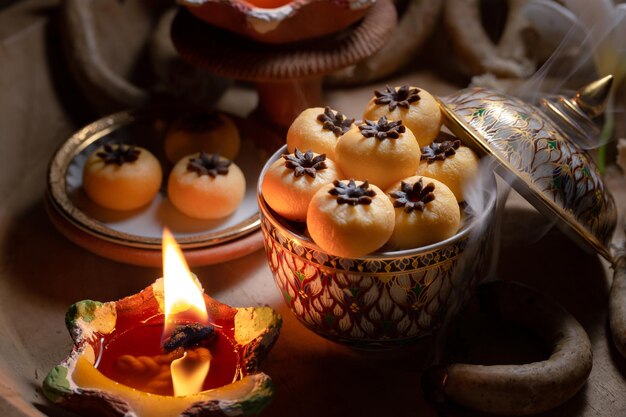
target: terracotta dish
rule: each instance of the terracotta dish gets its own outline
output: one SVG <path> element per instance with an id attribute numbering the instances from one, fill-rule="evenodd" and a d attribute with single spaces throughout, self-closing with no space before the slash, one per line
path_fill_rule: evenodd
<path id="1" fill-rule="evenodd" d="M 292 2 L 286 2 L 282 0 L 253 0 L 249 2 L 241 1 L 209 0 L 179 0 L 179 3 L 188 8 L 194 15 L 210 24 L 244 36 L 253 40 L 265 43 L 286 43 L 300 41 L 319 37 L 335 33 L 358 21 L 375 2 L 375 0 L 356 1 L 352 0 L 343 1 L 325 0 L 296 0 Z"/>

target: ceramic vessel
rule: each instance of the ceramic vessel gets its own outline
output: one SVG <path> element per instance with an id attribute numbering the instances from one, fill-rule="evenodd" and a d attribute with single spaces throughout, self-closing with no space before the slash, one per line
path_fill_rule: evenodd
<path id="1" fill-rule="evenodd" d="M 410 250 L 377 253 L 363 258 L 345 258 L 331 255 L 320 248 L 301 230 L 283 220 L 266 205 L 261 188 L 265 170 L 287 150 L 285 146 L 269 159 L 259 181 L 258 196 L 266 255 L 277 286 L 290 310 L 304 325 L 318 334 L 333 341 L 364 349 L 386 349 L 409 344 L 434 333 L 447 318 L 455 314 L 469 296 L 475 285 L 488 275 L 493 220 L 495 209 L 495 182 L 492 175 L 486 188 L 484 210 L 474 216 L 466 209 L 463 227 L 455 236 L 436 244 Z"/>
<path id="2" fill-rule="evenodd" d="M 220 303 L 206 295 L 204 297 L 211 323 L 216 323 L 224 329 L 232 329 L 232 335 L 220 334 L 219 337 L 228 337 L 235 350 L 237 378 L 232 383 L 192 395 L 178 397 L 152 394 L 121 384 L 107 377 L 96 368 L 107 345 L 105 340 L 116 340 L 116 331 L 121 332 L 131 323 L 148 323 L 163 313 L 163 280 L 159 279 L 141 292 L 117 301 L 104 303 L 88 300 L 81 301 L 71 306 L 66 315 L 66 323 L 74 343 L 72 351 L 65 360 L 51 370 L 44 381 L 44 393 L 49 400 L 82 415 L 131 416 L 192 416 L 257 415 L 273 398 L 273 384 L 269 376 L 258 370 L 259 363 L 267 354 L 277 339 L 282 321 L 281 317 L 268 307 L 234 308 Z"/>
<path id="3" fill-rule="evenodd" d="M 194 15 L 210 24 L 235 33 L 259 42 L 275 44 L 295 42 L 319 37 L 335 33 L 347 27 L 362 18 L 369 8 L 374 4 L 375 0 L 296 0 L 292 1 L 276 0 L 256 0 L 252 1 L 230 0 L 178 0 L 178 3 L 189 9 Z"/>

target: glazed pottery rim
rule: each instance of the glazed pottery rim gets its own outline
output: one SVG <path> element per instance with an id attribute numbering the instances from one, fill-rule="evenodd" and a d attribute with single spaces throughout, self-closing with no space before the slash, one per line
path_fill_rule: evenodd
<path id="1" fill-rule="evenodd" d="M 244 10 L 248 10 L 244 14 L 255 17 L 255 11 L 257 10 L 268 15 L 268 16 L 278 20 L 282 20 L 291 16 L 300 7 L 304 5 L 303 2 L 292 1 L 277 7 L 259 7 L 245 0 L 241 2 Z M 233 1 L 207 0 L 177 0 L 177 3 L 188 8 L 201 8 L 211 3 L 225 3 L 233 8 L 237 8 Z M 316 2 L 322 0 L 311 0 L 305 4 Z"/>
<path id="2" fill-rule="evenodd" d="M 494 192 L 487 205 L 487 209 L 478 216 L 473 216 L 471 222 L 462 220 L 462 224 L 459 230 L 452 236 L 444 240 L 429 245 L 408 249 L 392 251 L 376 252 L 360 257 L 346 257 L 331 255 L 340 259 L 363 260 L 385 260 L 423 255 L 446 247 L 464 238 L 480 223 L 496 209 L 497 193 Z M 259 207 L 259 212 L 262 216 L 267 218 L 274 227 L 291 240 L 297 241 L 299 245 L 312 249 L 321 253 L 332 255 L 317 245 L 313 240 L 306 236 L 293 231 L 278 220 L 270 208 L 265 201 L 262 191 L 262 184 L 266 173 L 269 168 L 281 155 L 287 151 L 287 145 L 282 145 L 267 161 L 262 170 L 257 183 L 257 196 Z M 262 227 L 263 233 L 266 234 L 266 230 Z M 491 176 L 492 177 L 495 185 L 495 177 Z"/>
<path id="3" fill-rule="evenodd" d="M 351 0 L 340 2 L 332 0 L 292 0 L 287 3 L 277 7 L 260 7 L 245 0 L 238 1 L 244 7 L 238 8 L 234 3 L 236 2 L 229 0 L 177 0 L 177 3 L 188 8 L 201 8 L 211 3 L 222 3 L 230 5 L 233 8 L 248 10 L 245 14 L 252 17 L 256 17 L 262 20 L 266 20 L 267 18 L 258 17 L 256 10 L 269 17 L 271 17 L 276 20 L 284 20 L 290 17 L 303 7 L 310 4 L 325 1 L 331 3 L 347 10 L 360 10 L 367 9 L 373 6 L 376 0 L 367 0 L 363 1 Z"/>

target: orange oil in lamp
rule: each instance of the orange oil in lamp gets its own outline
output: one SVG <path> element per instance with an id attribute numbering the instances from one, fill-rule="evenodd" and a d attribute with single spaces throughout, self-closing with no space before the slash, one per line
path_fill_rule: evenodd
<path id="1" fill-rule="evenodd" d="M 146 320 L 129 316 L 117 319 L 115 331 L 102 337 L 95 365 L 102 374 L 122 384 L 150 393 L 162 395 L 186 395 L 226 385 L 242 378 L 245 374 L 239 365 L 240 359 L 234 337 L 234 320 L 211 321 L 208 316 L 200 284 L 188 269 L 181 251 L 170 233 L 166 229 L 163 236 L 164 292 L 164 314 L 160 313 L 156 304 L 153 316 Z M 191 325 L 210 333 L 210 337 L 203 337 L 188 345 L 167 349 L 163 347 L 177 327 Z"/>
<path id="2" fill-rule="evenodd" d="M 164 318 L 161 314 L 143 323 L 132 323 L 126 328 L 117 328 L 111 337 L 103 339 L 101 355 L 96 363 L 96 368 L 106 376 L 125 385 L 155 394 L 166 395 L 174 395 L 170 366 L 172 361 L 180 355 L 164 353 L 162 346 L 162 338 Z M 232 339 L 232 323 L 230 328 L 216 328 L 217 336 L 209 343 L 200 343 L 198 348 L 208 349 L 212 357 L 209 370 L 202 385 L 202 391 L 226 385 L 242 377 L 244 371 L 238 367 L 239 358 Z"/>

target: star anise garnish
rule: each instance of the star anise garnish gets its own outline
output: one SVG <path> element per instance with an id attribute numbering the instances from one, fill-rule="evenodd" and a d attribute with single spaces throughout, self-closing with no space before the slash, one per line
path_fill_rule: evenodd
<path id="1" fill-rule="evenodd" d="M 363 125 L 358 126 L 363 136 L 367 138 L 371 137 L 375 137 L 380 140 L 389 139 L 397 139 L 400 135 L 406 131 L 406 127 L 403 125 L 401 120 L 390 122 L 387 119 L 385 115 L 377 121 L 365 120 Z"/>
<path id="2" fill-rule="evenodd" d="M 381 105 L 388 104 L 389 108 L 389 111 L 393 111 L 397 107 L 401 107 L 407 109 L 409 108 L 410 104 L 421 99 L 419 95 L 420 90 L 416 88 L 411 88 L 407 85 L 403 85 L 397 90 L 386 85 L 386 91 L 381 92 L 377 90 L 373 91 L 376 97 L 375 104 Z"/>
<path id="3" fill-rule="evenodd" d="M 141 152 L 141 151 L 135 148 L 135 145 L 125 145 L 121 143 L 113 144 L 115 143 L 108 143 L 104 145 L 103 151 L 97 153 L 97 156 L 101 158 L 106 165 L 111 164 L 115 164 L 119 166 L 127 162 L 133 162 L 137 160 Z"/>
<path id="4" fill-rule="evenodd" d="M 290 169 L 293 169 L 295 177 L 299 177 L 305 174 L 312 178 L 315 178 L 317 171 L 322 170 L 327 168 L 326 161 L 326 155 L 322 154 L 315 156 L 313 152 L 309 150 L 303 153 L 296 148 L 293 154 L 284 154 L 283 157 L 285 160 L 285 166 Z"/>
<path id="5" fill-rule="evenodd" d="M 376 196 L 376 192 L 369 188 L 368 181 L 364 181 L 361 185 L 356 185 L 355 179 L 350 179 L 348 182 L 336 180 L 333 183 L 334 187 L 328 191 L 330 195 L 337 196 L 337 204 L 346 204 L 354 206 L 359 204 L 368 205 L 372 203 L 372 197 Z"/>
<path id="6" fill-rule="evenodd" d="M 456 154 L 456 150 L 460 147 L 460 141 L 455 137 L 444 132 L 443 132 L 429 145 L 421 148 L 421 160 L 427 160 L 428 164 L 434 163 L 436 161 L 443 161 L 448 157 Z"/>
<path id="7" fill-rule="evenodd" d="M 187 165 L 187 170 L 191 172 L 196 172 L 199 176 L 208 175 L 214 178 L 218 175 L 224 175 L 228 174 L 229 168 L 231 161 L 225 158 L 221 158 L 219 154 L 208 154 L 204 152 L 200 152 L 199 156 L 190 159 Z"/>
<path id="8" fill-rule="evenodd" d="M 423 211 L 426 204 L 427 204 L 435 199 L 434 190 L 436 186 L 432 182 L 423 187 L 423 178 L 421 178 L 412 185 L 403 181 L 402 180 L 400 190 L 392 192 L 390 196 L 396 200 L 393 202 L 394 207 L 404 207 L 404 212 L 409 213 L 414 210 Z"/>
<path id="9" fill-rule="evenodd" d="M 213 111 L 201 111 L 192 113 L 184 117 L 182 121 L 182 125 L 187 129 L 194 132 L 201 132 L 211 130 L 216 128 L 223 123 L 219 116 L 217 112 Z"/>
<path id="10" fill-rule="evenodd" d="M 353 118 L 348 118 L 339 111 L 335 112 L 329 107 L 325 107 L 324 113 L 318 115 L 317 120 L 323 124 L 323 129 L 329 130 L 334 133 L 337 138 L 347 132 L 350 128 L 355 119 Z"/>

